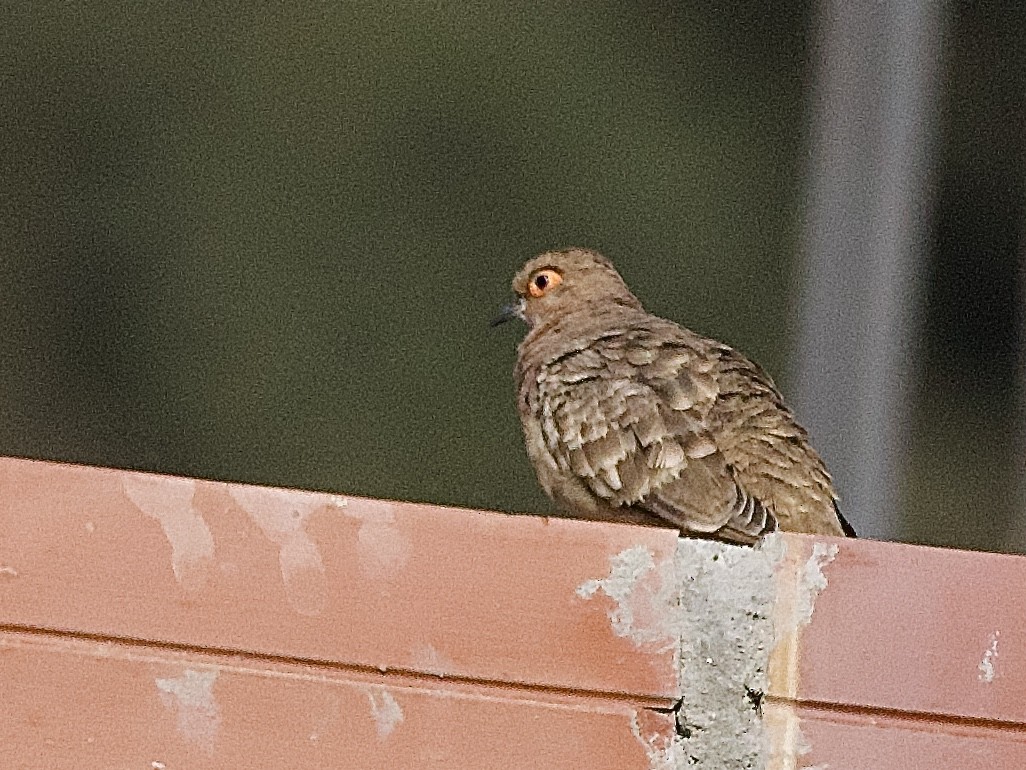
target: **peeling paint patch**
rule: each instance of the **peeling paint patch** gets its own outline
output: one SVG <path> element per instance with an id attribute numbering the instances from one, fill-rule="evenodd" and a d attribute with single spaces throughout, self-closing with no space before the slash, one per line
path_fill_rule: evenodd
<path id="1" fill-rule="evenodd" d="M 193 505 L 196 484 L 195 480 L 144 475 L 126 474 L 121 481 L 126 497 L 144 514 L 158 521 L 171 547 L 172 569 L 179 584 L 189 592 L 198 591 L 206 585 L 213 569 L 214 557 L 214 540 L 209 528 L 203 518 Z"/>
<path id="2" fill-rule="evenodd" d="M 803 757 L 812 751 L 811 745 L 801 730 L 800 719 L 791 704 L 775 703 L 768 703 L 764 709 L 763 720 L 767 755 L 765 767 L 774 770 L 827 770 L 827 766 L 821 765 L 814 766 L 805 764 Z"/>
<path id="3" fill-rule="evenodd" d="M 996 660 L 998 657 L 998 643 L 1000 632 L 996 630 L 990 636 L 989 645 L 985 651 L 982 659 L 978 666 L 979 672 L 979 680 L 986 683 L 992 683 L 997 676 L 996 665 Z"/>
<path id="4" fill-rule="evenodd" d="M 442 678 L 448 673 L 456 670 L 455 662 L 441 654 L 432 644 L 419 644 L 411 652 L 411 663 L 416 670 Z"/>
<path id="5" fill-rule="evenodd" d="M 367 693 L 370 703 L 372 716 L 375 722 L 379 739 L 385 739 L 393 732 L 397 725 L 403 721 L 404 715 L 398 703 L 388 690 L 382 687 L 369 688 Z"/>
<path id="6" fill-rule="evenodd" d="M 261 487 L 242 487 L 230 486 L 229 492 L 234 501 L 251 517 L 267 538 L 279 546 L 279 564 L 287 600 L 292 608 L 304 615 L 319 615 L 327 603 L 327 585 L 324 566 L 319 549 L 305 530 L 307 520 L 315 511 L 324 507 L 322 497 L 314 493 Z"/>
<path id="7" fill-rule="evenodd" d="M 838 552 L 838 545 L 816 542 L 813 546 L 812 554 L 805 565 L 800 578 L 796 600 L 794 617 L 796 626 L 808 625 L 812 619 L 815 601 L 818 595 L 827 587 L 828 583 L 823 568 L 834 560 Z"/>
<path id="8" fill-rule="evenodd" d="M 358 508 L 344 510 L 344 514 L 359 521 L 360 525 L 357 537 L 358 558 L 361 571 L 370 578 L 378 580 L 388 580 L 405 567 L 412 553 L 412 544 L 408 536 L 396 523 L 395 506 L 387 501 L 371 500 L 364 500 Z"/>
<path id="9" fill-rule="evenodd" d="M 787 540 L 779 539 L 778 544 L 780 563 L 784 565 L 777 580 L 772 614 L 774 629 L 771 646 L 773 686 L 774 693 L 793 699 L 799 697 L 800 641 L 802 630 L 812 622 L 816 603 L 820 594 L 829 586 L 825 568 L 837 557 L 839 550 L 835 543 L 812 541 L 810 551 L 801 543 L 790 549 Z M 774 535 L 764 539 L 762 547 L 769 542 Z"/>
<path id="10" fill-rule="evenodd" d="M 671 725 L 669 731 L 665 729 L 649 729 L 644 726 L 645 721 L 637 710 L 632 711 L 630 727 L 632 734 L 644 749 L 649 762 L 649 770 L 677 770 L 687 765 L 687 758 L 682 746 Z"/>
<path id="11" fill-rule="evenodd" d="M 18 572 L 15 568 L 8 565 L 0 566 L 0 578 L 14 578 L 19 576 Z"/>
<path id="12" fill-rule="evenodd" d="M 600 591 L 613 600 L 615 607 L 608 613 L 615 635 L 629 639 L 637 645 L 660 643 L 669 646 L 676 645 L 675 623 L 677 598 L 672 561 L 657 566 L 651 549 L 638 544 L 611 557 L 610 570 L 608 577 L 585 581 L 576 590 L 578 597 L 588 600 Z"/>
<path id="13" fill-rule="evenodd" d="M 155 679 L 155 684 L 165 705 L 176 713 L 178 731 L 188 740 L 201 746 L 212 754 L 221 723 L 220 710 L 214 698 L 213 687 L 218 675 L 217 669 L 206 669 L 202 670 L 186 669 L 178 678 Z"/>

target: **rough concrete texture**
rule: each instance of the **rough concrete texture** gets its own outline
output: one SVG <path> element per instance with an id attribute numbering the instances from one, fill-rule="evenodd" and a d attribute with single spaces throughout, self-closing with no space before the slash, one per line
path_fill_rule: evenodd
<path id="1" fill-rule="evenodd" d="M 761 716 L 761 700 L 766 689 L 769 654 L 774 641 L 772 607 L 775 596 L 775 567 L 784 555 L 784 541 L 778 536 L 770 536 L 754 549 L 682 537 L 678 546 L 677 567 L 680 592 L 679 637 L 681 641 L 681 703 L 678 715 L 679 741 L 673 752 L 677 768 L 693 767 L 756 770 L 766 766 L 766 749 Z"/>
<path id="2" fill-rule="evenodd" d="M 771 753 L 763 728 L 762 701 L 766 688 L 770 654 L 776 643 L 774 621 L 777 586 L 776 571 L 785 554 L 785 540 L 772 534 L 754 548 L 681 537 L 672 562 L 657 563 L 649 549 L 639 545 L 612 556 L 607 577 L 584 582 L 576 592 L 586 600 L 601 592 L 615 602 L 608 615 L 615 635 L 631 639 L 637 645 L 674 646 L 679 668 L 679 704 L 676 740 L 668 741 L 636 720 L 635 735 L 645 748 L 651 770 L 675 770 L 696 766 L 710 769 L 763 770 Z M 822 546 L 818 542 L 797 586 L 798 614 L 787 630 L 810 621 L 816 595 L 827 585 L 821 567 L 832 558 L 837 546 Z"/>

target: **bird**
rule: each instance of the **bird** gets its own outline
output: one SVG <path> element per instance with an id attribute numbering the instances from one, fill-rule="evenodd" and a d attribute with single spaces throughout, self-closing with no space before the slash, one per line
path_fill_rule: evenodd
<path id="1" fill-rule="evenodd" d="M 529 327 L 518 348 L 514 374 L 518 407 L 527 451 L 543 491 L 570 517 L 678 528 L 679 534 L 750 546 L 776 530 L 835 536 L 856 536 L 852 527 L 841 514 L 830 474 L 767 372 L 735 349 L 646 311 L 607 258 L 588 248 L 570 248 L 545 252 L 527 261 L 513 279 L 514 301 L 503 308 L 493 327 L 518 317 Z"/>

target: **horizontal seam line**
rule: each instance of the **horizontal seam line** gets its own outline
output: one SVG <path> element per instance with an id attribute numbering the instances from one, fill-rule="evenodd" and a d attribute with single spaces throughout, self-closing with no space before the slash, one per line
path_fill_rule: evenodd
<path id="1" fill-rule="evenodd" d="M 974 717 L 943 712 L 931 712 L 911 710 L 880 706 L 864 706 L 826 701 L 795 699 L 766 694 L 765 699 L 770 703 L 794 706 L 830 714 L 839 714 L 859 716 L 884 717 L 898 721 L 990 729 L 1007 733 L 1026 734 L 1026 723 L 982 717 Z"/>
<path id="2" fill-rule="evenodd" d="M 411 685 L 447 683 L 468 687 L 478 687 L 515 693 L 528 700 L 531 694 L 544 694 L 570 699 L 595 699 L 642 708 L 666 708 L 676 702 L 676 696 L 665 696 L 596 690 L 538 683 L 509 682 L 504 680 L 456 674 L 436 674 L 409 668 L 388 666 L 383 669 L 371 664 L 347 663 L 324 659 L 166 641 L 146 639 L 19 624 L 0 624 L 0 635 L 9 634 L 58 640 L 121 645 L 132 649 L 162 651 L 197 655 L 208 658 L 229 657 L 284 666 L 311 667 L 323 671 L 378 676 L 385 674 L 406 680 Z"/>

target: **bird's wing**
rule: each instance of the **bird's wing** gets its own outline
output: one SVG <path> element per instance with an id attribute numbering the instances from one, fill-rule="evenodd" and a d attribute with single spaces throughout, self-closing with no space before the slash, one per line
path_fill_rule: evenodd
<path id="1" fill-rule="evenodd" d="M 656 393 L 661 414 L 677 440 L 700 436 L 706 443 L 709 454 L 690 463 L 677 477 L 655 488 L 637 505 L 669 520 L 686 512 L 692 533 L 713 535 L 726 540 L 750 543 L 777 529 L 778 522 L 767 506 L 745 487 L 722 448 L 715 428 L 710 427 L 710 417 L 720 396 L 717 344 L 697 337 L 685 336 L 680 328 L 673 325 L 648 339 L 639 340 L 650 361 L 644 361 L 636 354 L 640 364 L 639 375 Z"/>
<path id="2" fill-rule="evenodd" d="M 552 393 L 551 411 L 542 417 L 551 438 L 550 448 L 558 464 L 581 479 L 593 494 L 616 506 L 630 506 L 653 513 L 686 532 L 750 544 L 777 526 L 770 512 L 738 484 L 735 473 L 709 433 L 706 417 L 718 391 L 711 360 L 689 344 L 663 341 L 649 334 L 633 334 L 605 340 L 603 345 L 566 361 L 558 379 L 563 393 Z"/>

